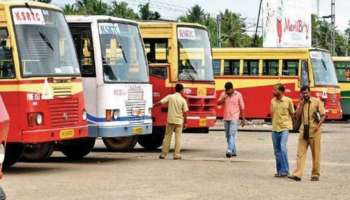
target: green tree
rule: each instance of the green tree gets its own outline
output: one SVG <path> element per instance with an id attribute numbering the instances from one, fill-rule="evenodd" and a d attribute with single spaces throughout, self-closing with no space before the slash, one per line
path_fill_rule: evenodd
<path id="1" fill-rule="evenodd" d="M 156 11 L 151 11 L 150 9 L 150 5 L 149 3 L 145 3 L 147 4 L 139 5 L 139 18 L 143 20 L 157 20 L 161 18 L 160 13 Z"/>
<path id="2" fill-rule="evenodd" d="M 75 4 L 68 4 L 64 5 L 63 11 L 65 14 L 66 15 L 74 15 L 79 14 L 79 12 L 74 5 Z"/>
<path id="3" fill-rule="evenodd" d="M 131 19 L 138 19 L 138 17 L 137 13 L 135 13 L 133 9 L 129 8 L 127 3 L 125 2 L 121 2 L 113 1 L 110 10 L 110 15 L 122 18 Z"/>
<path id="4" fill-rule="evenodd" d="M 246 32 L 246 25 L 244 21 L 245 19 L 243 18 L 238 14 L 232 12 L 227 9 L 223 12 L 225 13 L 220 13 L 221 16 L 222 38 L 221 37 L 223 47 L 247 47 L 251 45 L 252 43 L 252 39 Z"/>
<path id="5" fill-rule="evenodd" d="M 74 5 L 76 6 L 77 10 L 80 14 L 91 15 L 107 15 L 109 12 L 109 7 L 107 3 L 102 2 L 102 0 L 77 0 L 75 4 Z"/>
<path id="6" fill-rule="evenodd" d="M 195 5 L 187 11 L 185 15 L 179 17 L 178 20 L 183 22 L 196 23 L 206 26 L 208 30 L 209 37 L 212 47 L 217 47 L 218 45 L 218 33 L 217 28 L 216 19 L 210 16 L 210 14 L 206 13 L 203 8 L 198 5 Z"/>
<path id="7" fill-rule="evenodd" d="M 186 15 L 179 17 L 179 20 L 185 22 L 196 23 L 203 24 L 204 25 L 209 16 L 210 15 L 206 13 L 202 7 L 198 5 L 195 5 L 187 11 Z"/>

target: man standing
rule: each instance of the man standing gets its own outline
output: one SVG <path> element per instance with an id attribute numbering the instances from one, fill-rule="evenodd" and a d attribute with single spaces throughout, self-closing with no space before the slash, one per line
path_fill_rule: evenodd
<path id="1" fill-rule="evenodd" d="M 292 128 L 292 117 L 294 114 L 294 108 L 292 100 L 284 95 L 285 87 L 281 84 L 277 84 L 274 89 L 273 93 L 274 97 L 271 102 L 272 129 L 272 139 L 275 157 L 276 163 L 276 172 L 275 177 L 287 177 L 289 174 L 289 170 L 288 157 L 287 146 L 289 130 L 293 129 Z"/>
<path id="2" fill-rule="evenodd" d="M 176 84 L 176 93 L 169 95 L 164 98 L 159 102 L 154 105 L 155 106 L 168 103 L 168 109 L 167 122 L 165 134 L 162 146 L 162 152 L 159 158 L 164 160 L 169 152 L 173 132 L 175 132 L 175 147 L 173 160 L 177 160 L 181 159 L 180 151 L 181 149 L 181 139 L 183 127 L 186 126 L 186 113 L 188 110 L 187 102 L 182 96 L 184 89 L 183 84 Z"/>
<path id="3" fill-rule="evenodd" d="M 306 156 L 308 147 L 310 146 L 312 154 L 312 164 L 313 162 L 311 181 L 319 181 L 320 171 L 320 154 L 321 132 L 321 126 L 325 120 L 325 111 L 323 103 L 318 99 L 310 96 L 310 88 L 307 86 L 303 86 L 301 89 L 302 99 L 299 103 L 296 113 L 296 117 L 300 118 L 302 123 L 301 125 L 299 137 L 298 142 L 297 159 L 296 168 L 292 174 L 294 175 L 287 177 L 296 181 L 301 181 L 305 165 Z"/>
<path id="4" fill-rule="evenodd" d="M 241 124 L 242 128 L 245 124 L 244 105 L 243 97 L 242 96 L 238 91 L 234 90 L 233 85 L 230 81 L 225 84 L 225 92 L 223 92 L 218 100 L 218 105 L 223 105 L 224 117 L 223 115 L 226 136 L 228 147 L 226 153 L 226 157 L 229 158 L 233 156 L 237 156 L 236 145 L 236 135 L 238 127 L 239 120 L 240 114 L 242 118 Z"/>

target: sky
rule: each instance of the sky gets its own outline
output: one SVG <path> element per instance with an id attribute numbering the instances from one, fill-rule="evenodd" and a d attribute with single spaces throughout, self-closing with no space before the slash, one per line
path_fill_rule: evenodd
<path id="1" fill-rule="evenodd" d="M 256 24 L 257 16 L 259 5 L 260 0 L 123 0 L 128 3 L 132 8 L 137 9 L 137 6 L 141 3 L 146 3 L 150 1 L 151 9 L 160 13 L 163 18 L 170 19 L 176 19 L 177 17 L 186 13 L 186 10 L 196 4 L 198 4 L 204 8 L 208 12 L 215 16 L 221 11 L 228 9 L 241 14 L 242 17 L 246 18 L 249 30 L 253 30 Z M 336 0 L 336 25 L 339 30 L 343 30 L 347 28 L 350 17 L 349 9 L 350 9 L 350 0 Z M 330 8 L 331 0 L 320 0 L 320 16 L 330 15 L 331 10 Z M 52 2 L 59 5 L 63 5 L 66 3 L 74 3 L 76 0 L 53 0 Z M 316 14 L 317 12 L 317 0 L 312 0 L 312 12 Z M 113 0 L 103 0 L 106 2 L 110 2 Z"/>

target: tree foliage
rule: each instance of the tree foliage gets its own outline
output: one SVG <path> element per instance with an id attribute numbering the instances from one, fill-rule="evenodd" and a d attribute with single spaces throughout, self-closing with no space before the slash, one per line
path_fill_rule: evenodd
<path id="1" fill-rule="evenodd" d="M 233 12 L 227 9 L 223 12 L 219 13 L 219 17 L 221 18 L 221 38 L 218 38 L 218 28 L 216 18 L 212 16 L 208 13 L 206 13 L 204 9 L 198 5 L 195 5 L 187 11 L 186 15 L 179 17 L 179 20 L 185 22 L 199 23 L 207 27 L 209 34 L 211 43 L 213 47 L 217 47 L 219 39 L 222 43 L 222 47 L 247 47 L 251 46 L 253 41 L 252 37 L 247 34 L 246 30 L 246 26 L 245 19 L 240 16 L 240 15 Z"/>

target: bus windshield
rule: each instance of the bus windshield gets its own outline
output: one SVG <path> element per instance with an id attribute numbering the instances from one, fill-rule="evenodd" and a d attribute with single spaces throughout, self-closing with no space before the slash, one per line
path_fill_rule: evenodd
<path id="1" fill-rule="evenodd" d="M 338 80 L 340 82 L 350 82 L 350 61 L 335 61 L 334 64 L 335 64 Z"/>
<path id="2" fill-rule="evenodd" d="M 315 84 L 315 85 L 336 86 L 338 83 L 334 66 L 330 55 L 328 52 L 318 51 L 311 51 L 310 54 Z"/>
<path id="3" fill-rule="evenodd" d="M 19 58 L 21 63 L 22 73 L 23 77 L 34 77 L 57 76 L 79 76 L 80 72 L 75 50 L 69 29 L 62 13 L 58 11 L 27 7 L 25 8 L 17 7 L 12 9 L 12 14 L 19 54 Z"/>
<path id="4" fill-rule="evenodd" d="M 179 50 L 178 54 L 179 66 L 179 80 L 190 80 L 209 81 L 213 81 L 212 60 L 211 48 L 207 31 L 203 29 L 194 28 L 188 27 L 178 27 L 177 31 L 178 37 L 178 42 Z"/>
<path id="5" fill-rule="evenodd" d="M 104 77 L 104 82 L 148 82 L 148 75 L 146 62 L 144 49 L 137 25 L 122 23 L 114 23 L 100 22 L 99 25 L 99 31 L 101 47 L 103 67 Z"/>

